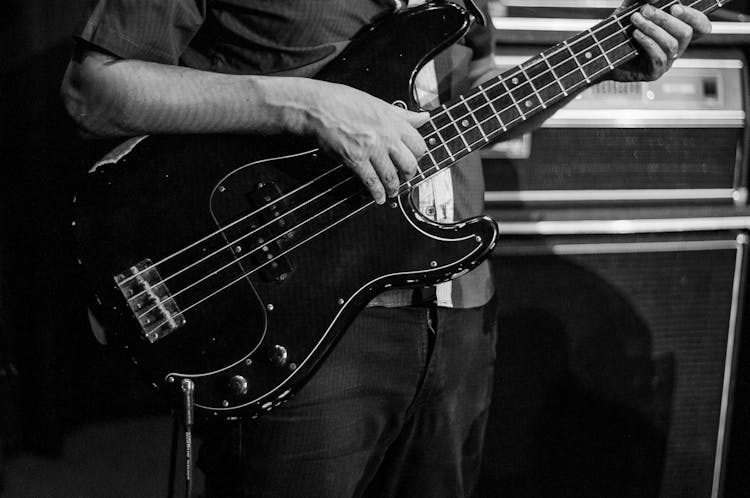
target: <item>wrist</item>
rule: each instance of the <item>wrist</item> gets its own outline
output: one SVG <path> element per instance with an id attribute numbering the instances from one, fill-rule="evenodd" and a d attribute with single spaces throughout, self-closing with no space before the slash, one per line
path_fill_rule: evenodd
<path id="1" fill-rule="evenodd" d="M 316 99 L 315 83 L 320 83 L 306 78 L 288 77 L 259 77 L 258 82 L 262 105 L 260 107 L 268 123 L 268 128 L 280 133 L 290 133 L 298 135 L 311 135 L 315 129 L 312 124 L 315 104 L 320 99 Z"/>

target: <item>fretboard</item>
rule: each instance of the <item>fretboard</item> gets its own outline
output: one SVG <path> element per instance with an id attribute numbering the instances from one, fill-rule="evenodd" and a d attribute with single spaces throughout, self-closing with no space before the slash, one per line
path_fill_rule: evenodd
<path id="1" fill-rule="evenodd" d="M 629 17 L 641 6 L 636 5 L 602 21 L 593 27 L 549 49 L 477 87 L 468 93 L 431 111 L 431 120 L 419 129 L 428 146 L 428 153 L 419 161 L 420 173 L 406 185 L 411 187 L 452 165 L 455 161 L 489 143 L 500 134 L 508 131 L 576 91 L 590 85 L 603 75 L 632 59 L 638 54 L 638 46 L 632 37 L 634 29 Z M 729 3 L 732 0 L 690 0 L 684 3 L 707 14 Z M 665 11 L 679 2 L 675 0 L 661 0 L 651 5 Z"/>

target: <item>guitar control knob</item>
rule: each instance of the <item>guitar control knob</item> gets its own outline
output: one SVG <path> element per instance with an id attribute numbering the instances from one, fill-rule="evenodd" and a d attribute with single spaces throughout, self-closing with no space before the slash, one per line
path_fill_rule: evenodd
<path id="1" fill-rule="evenodd" d="M 239 375 L 235 375 L 230 378 L 229 383 L 229 389 L 232 394 L 238 396 L 246 395 L 248 391 L 248 383 L 245 377 Z"/>
<path id="2" fill-rule="evenodd" d="M 288 353 L 286 348 L 280 345 L 274 345 L 271 349 L 270 355 L 270 359 L 272 363 L 278 366 L 283 366 L 287 364 L 288 358 Z"/>

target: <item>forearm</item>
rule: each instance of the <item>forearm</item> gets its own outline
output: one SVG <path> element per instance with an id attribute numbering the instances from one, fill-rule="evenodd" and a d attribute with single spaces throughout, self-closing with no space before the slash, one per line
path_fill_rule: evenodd
<path id="1" fill-rule="evenodd" d="M 304 102 L 315 100 L 320 82 L 295 78 L 280 78 L 220 74 L 135 60 L 118 59 L 96 51 L 83 50 L 69 65 L 62 88 L 63 99 L 69 113 L 84 132 L 96 136 L 129 136 L 152 133 L 272 133 L 290 132 L 304 133 L 305 114 L 310 109 Z"/>
<path id="2" fill-rule="evenodd" d="M 399 178 L 411 179 L 417 170 L 417 159 L 425 153 L 426 145 L 416 129 L 426 122 L 430 115 L 404 110 L 349 86 L 303 78 L 216 74 L 182 67 L 118 58 L 97 50 L 81 47 L 70 63 L 62 85 L 61 93 L 67 110 L 85 134 L 97 137 L 155 134 L 229 133 L 272 134 L 288 133 L 312 137 L 325 152 L 339 158 L 361 178 L 377 202 L 384 203 L 387 195 L 396 196 L 400 183 Z"/>

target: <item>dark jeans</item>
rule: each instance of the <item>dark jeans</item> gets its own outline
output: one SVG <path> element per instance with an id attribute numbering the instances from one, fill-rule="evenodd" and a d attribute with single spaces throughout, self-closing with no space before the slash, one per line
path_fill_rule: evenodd
<path id="1" fill-rule="evenodd" d="M 299 497 L 400 496 L 451 497 L 470 496 L 479 470 L 483 437 L 490 402 L 495 348 L 494 316 L 487 307 L 472 309 L 423 307 L 368 308 L 360 314 L 311 380 L 287 403 L 256 420 L 219 426 L 205 435 L 199 464 L 206 475 L 208 497 L 248 496 Z"/>

